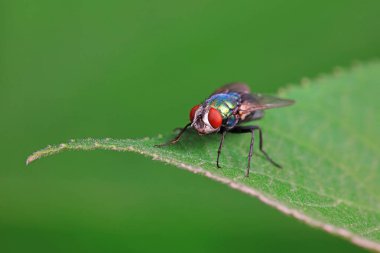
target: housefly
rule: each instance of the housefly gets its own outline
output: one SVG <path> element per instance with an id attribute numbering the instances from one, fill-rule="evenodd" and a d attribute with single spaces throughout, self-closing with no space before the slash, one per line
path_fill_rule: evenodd
<path id="1" fill-rule="evenodd" d="M 221 133 L 221 138 L 217 154 L 216 167 L 220 168 L 219 160 L 226 133 L 251 133 L 251 138 L 248 159 L 248 163 L 245 175 L 247 178 L 249 175 L 250 165 L 253 152 L 254 140 L 254 132 L 258 130 L 259 136 L 259 149 L 268 161 L 278 168 L 282 168 L 279 164 L 272 160 L 263 148 L 263 134 L 260 126 L 255 125 L 249 126 L 240 124 L 260 119 L 264 116 L 264 110 L 274 108 L 288 106 L 295 102 L 292 100 L 279 98 L 250 92 L 250 88 L 246 84 L 240 83 L 230 83 L 218 89 L 206 99 L 203 103 L 195 105 L 190 111 L 190 121 L 179 133 L 175 138 L 167 142 L 155 146 L 160 147 L 177 143 L 185 131 L 190 127 L 194 129 L 201 135 L 216 133 Z"/>

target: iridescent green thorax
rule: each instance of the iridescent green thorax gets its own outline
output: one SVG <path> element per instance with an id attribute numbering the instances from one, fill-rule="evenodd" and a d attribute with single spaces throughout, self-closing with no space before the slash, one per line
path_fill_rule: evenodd
<path id="1" fill-rule="evenodd" d="M 228 128 L 232 127 L 237 123 L 238 119 L 236 113 L 237 110 L 241 102 L 241 98 L 239 94 L 237 93 L 221 93 L 219 94 L 215 94 L 205 101 L 205 104 L 218 110 L 221 114 L 223 118 L 223 126 L 227 127 Z"/>

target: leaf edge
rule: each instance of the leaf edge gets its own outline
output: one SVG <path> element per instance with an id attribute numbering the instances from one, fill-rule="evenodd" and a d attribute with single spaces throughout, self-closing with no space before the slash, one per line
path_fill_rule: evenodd
<path id="1" fill-rule="evenodd" d="M 132 143 L 124 147 L 119 147 L 115 145 L 103 145 L 102 140 L 90 139 L 89 140 L 95 141 L 93 146 L 70 146 L 70 144 L 63 143 L 55 146 L 49 146 L 44 149 L 35 152 L 27 158 L 26 163 L 28 165 L 34 161 L 43 157 L 59 153 L 65 150 L 95 150 L 97 149 L 127 152 L 126 151 L 137 153 L 142 155 L 162 162 L 190 172 L 194 174 L 198 174 L 206 177 L 226 185 L 231 188 L 239 191 L 253 197 L 285 214 L 313 227 L 321 229 L 326 232 L 343 238 L 358 246 L 375 251 L 380 252 L 380 243 L 367 239 L 346 229 L 335 226 L 331 224 L 319 221 L 293 208 L 288 207 L 287 205 L 268 196 L 264 193 L 256 189 L 228 178 L 213 173 L 200 167 L 196 167 L 192 165 L 182 162 L 176 159 L 172 159 L 164 158 L 158 154 L 150 152 L 137 148 Z M 124 139 L 134 142 L 138 141 L 138 139 Z M 107 138 L 103 140 L 109 141 L 113 139 Z M 71 140 L 71 142 L 76 142 L 75 140 Z"/>

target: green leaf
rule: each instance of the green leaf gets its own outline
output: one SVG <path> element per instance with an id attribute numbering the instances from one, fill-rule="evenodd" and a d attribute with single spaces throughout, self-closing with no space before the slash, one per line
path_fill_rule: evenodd
<path id="1" fill-rule="evenodd" d="M 264 119 L 253 124 L 261 124 L 264 131 L 265 148 L 274 160 L 283 165 L 284 169 L 279 170 L 266 161 L 258 151 L 253 157 L 250 178 L 244 177 L 250 140 L 250 135 L 227 135 L 221 157 L 222 169 L 217 169 L 215 163 L 220 135 L 199 136 L 192 131 L 187 132 L 177 145 L 160 148 L 153 147 L 154 144 L 162 143 L 173 137 L 173 133 L 158 137 L 135 140 L 94 139 L 74 140 L 67 143 L 48 147 L 31 155 L 26 161 L 29 163 L 41 157 L 50 155 L 66 150 L 87 150 L 100 149 L 120 151 L 133 151 L 196 173 L 203 175 L 258 198 L 265 203 L 306 223 L 347 239 L 360 246 L 380 252 L 380 169 L 379 165 L 380 121 L 380 64 L 376 62 L 357 66 L 347 71 L 339 69 L 332 75 L 326 75 L 311 81 L 304 79 L 301 86 L 289 88 L 280 92 L 279 96 L 295 99 L 297 103 L 291 107 L 267 111 Z"/>

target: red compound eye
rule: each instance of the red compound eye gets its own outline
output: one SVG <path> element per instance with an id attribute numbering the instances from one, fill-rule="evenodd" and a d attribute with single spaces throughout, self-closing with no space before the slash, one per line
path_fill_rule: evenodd
<path id="1" fill-rule="evenodd" d="M 211 107 L 208 114 L 208 118 L 209 122 L 214 129 L 219 128 L 222 124 L 222 117 L 220 113 L 217 109 Z"/>
<path id="2" fill-rule="evenodd" d="M 197 111 L 200 106 L 201 105 L 198 105 L 194 106 L 191 110 L 189 115 L 190 117 L 190 121 L 193 122 L 195 116 L 195 112 Z"/>

